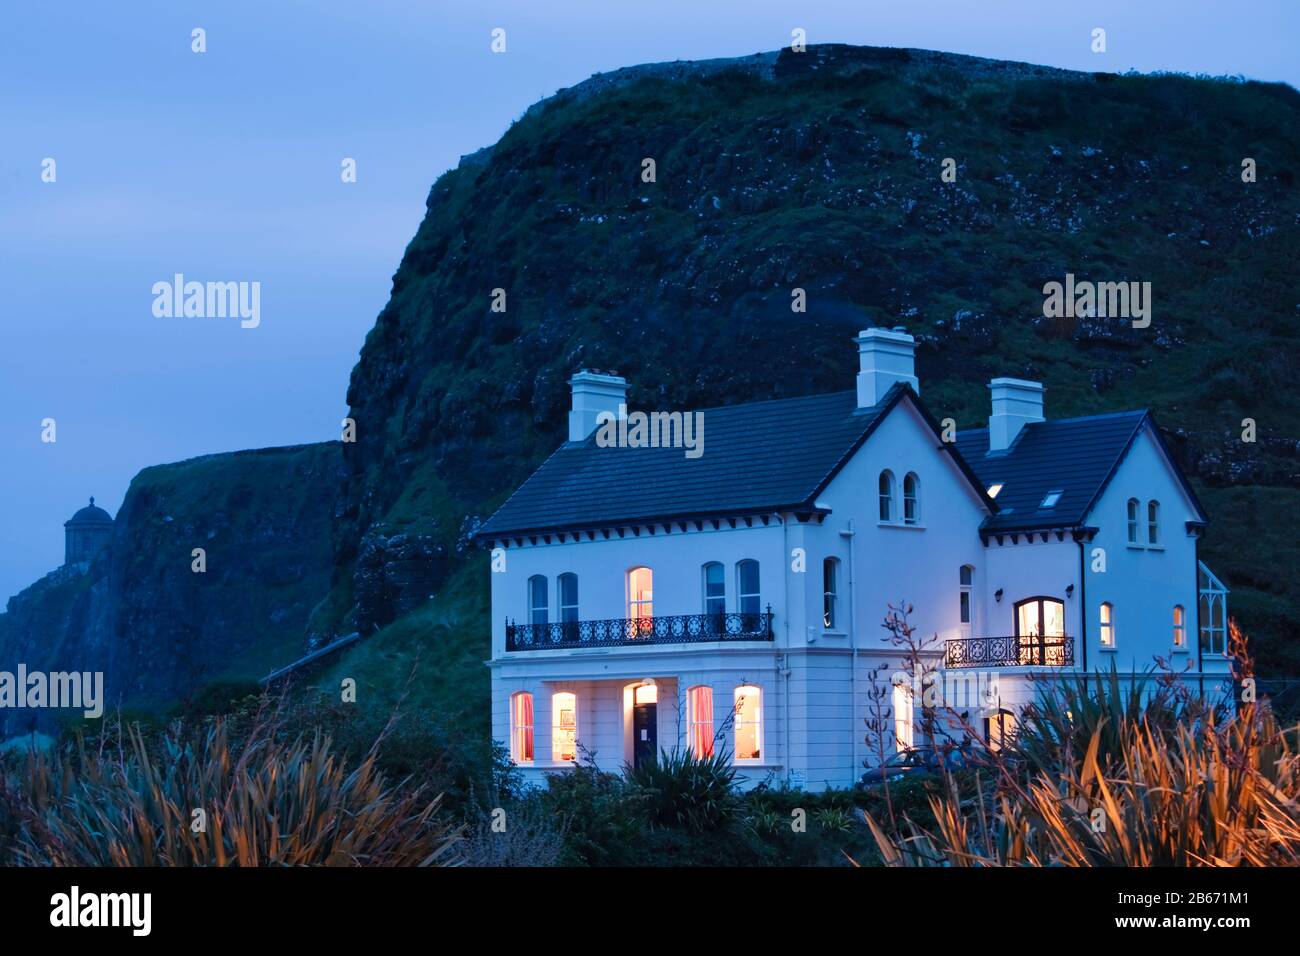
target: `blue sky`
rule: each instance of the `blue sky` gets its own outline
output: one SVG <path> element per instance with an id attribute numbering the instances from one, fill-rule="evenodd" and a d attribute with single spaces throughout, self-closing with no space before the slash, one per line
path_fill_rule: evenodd
<path id="1" fill-rule="evenodd" d="M 365 335 L 383 305 L 404 247 L 418 225 L 431 182 L 463 154 L 495 141 L 529 104 L 591 74 L 641 62 L 742 55 L 787 45 L 792 27 L 807 29 L 809 41 L 911 46 L 1084 69 L 1236 74 L 1300 85 L 1300 2 L 1233 4 L 1186 0 L 1088 3 L 826 0 L 817 4 L 722 0 L 488 3 L 477 0 L 328 2 L 83 2 L 4 5 L 0 18 L 0 603 L 62 561 L 62 522 L 91 495 L 115 513 L 132 476 L 143 467 L 208 453 L 336 438 L 349 374 Z M 180 272 L 193 279 L 261 282 L 261 326 L 245 330 L 234 320 L 154 317 L 151 286 Z M 507 53 L 490 53 L 490 30 L 507 29 Z M 340 161 L 356 158 L 358 182 L 340 183 Z M 1107 29 L 1107 53 L 1090 52 L 1090 30 Z M 207 30 L 207 53 L 190 52 L 193 27 Z M 40 422 L 55 418 L 58 442 L 42 444 Z M 57 182 L 40 181 L 45 157 L 57 162 Z"/>

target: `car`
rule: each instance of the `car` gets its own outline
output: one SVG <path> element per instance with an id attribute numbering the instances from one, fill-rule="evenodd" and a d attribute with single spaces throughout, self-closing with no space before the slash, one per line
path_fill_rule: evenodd
<path id="1" fill-rule="evenodd" d="M 913 748 L 890 755 L 880 766 L 867 769 L 860 779 L 859 786 L 869 788 L 878 786 L 886 782 L 895 782 L 903 779 L 938 775 L 941 769 L 955 771 L 968 765 L 969 748 L 953 747 L 941 753 L 932 748 Z"/>

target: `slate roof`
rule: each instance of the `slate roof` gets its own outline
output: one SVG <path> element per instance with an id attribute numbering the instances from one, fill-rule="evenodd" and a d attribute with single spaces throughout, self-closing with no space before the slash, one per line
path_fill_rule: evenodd
<path id="1" fill-rule="evenodd" d="M 782 510 L 811 510 L 816 497 L 894 405 L 905 395 L 916 396 L 906 385 L 895 385 L 875 408 L 859 412 L 854 391 L 761 402 L 703 410 L 704 454 L 689 460 L 683 448 L 614 448 L 597 446 L 594 433 L 583 442 L 561 445 L 474 535 L 478 541 L 515 534 L 597 527 L 640 520 L 766 513 Z M 967 471 L 972 487 L 979 488 L 977 477 Z M 917 406 L 937 432 L 937 427 L 917 402 Z"/>
<path id="2" fill-rule="evenodd" d="M 1131 411 L 1026 424 L 1005 453 L 988 454 L 988 428 L 958 432 L 956 444 L 961 455 L 984 483 L 986 489 L 997 482 L 1005 486 L 995 498 L 1000 510 L 985 520 L 984 531 L 1007 531 L 1081 526 L 1142 427 L 1150 419 L 1147 410 Z M 1040 507 L 1047 495 L 1053 491 L 1062 492 L 1057 504 L 1048 510 Z M 1175 465 L 1177 475 L 1199 512 L 1201 507 Z M 1152 421 L 1152 429 L 1159 443 L 1164 444 Z"/>

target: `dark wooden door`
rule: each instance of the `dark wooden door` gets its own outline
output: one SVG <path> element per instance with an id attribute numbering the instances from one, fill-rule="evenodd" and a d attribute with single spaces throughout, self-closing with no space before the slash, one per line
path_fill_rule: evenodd
<path id="1" fill-rule="evenodd" d="M 634 766 L 639 767 L 655 761 L 657 754 L 657 703 L 639 703 L 634 706 L 633 732 L 634 738 Z"/>

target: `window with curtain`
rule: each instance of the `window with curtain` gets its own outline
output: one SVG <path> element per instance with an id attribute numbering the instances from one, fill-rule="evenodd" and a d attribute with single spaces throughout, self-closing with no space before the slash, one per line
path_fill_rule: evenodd
<path id="1" fill-rule="evenodd" d="M 894 479 L 891 471 L 885 470 L 879 475 L 879 520 L 883 522 L 892 522 L 894 518 L 893 500 L 894 492 Z"/>
<path id="2" fill-rule="evenodd" d="M 1103 602 L 1100 606 L 1100 627 L 1099 634 L 1101 646 L 1106 647 L 1115 647 L 1115 629 L 1113 605 L 1108 602 Z"/>
<path id="3" fill-rule="evenodd" d="M 761 689 L 752 685 L 744 685 L 736 688 L 734 694 L 735 760 L 740 761 L 755 761 L 761 758 L 762 740 Z"/>
<path id="4" fill-rule="evenodd" d="M 534 729 L 533 694 L 526 692 L 519 692 L 512 695 L 510 701 L 510 742 L 511 758 L 516 764 L 531 763 L 534 758 Z"/>
<path id="5" fill-rule="evenodd" d="M 913 473 L 908 473 L 903 480 L 903 520 L 905 524 L 914 525 L 919 524 L 919 478 Z"/>
<path id="6" fill-rule="evenodd" d="M 913 689 L 908 685 L 901 683 L 896 683 L 893 689 L 893 714 L 897 751 L 901 752 L 913 749 L 914 745 L 913 716 Z"/>
<path id="7" fill-rule="evenodd" d="M 1173 645 L 1177 648 L 1181 648 L 1186 646 L 1185 624 L 1185 608 L 1181 605 L 1175 605 L 1173 609 Z"/>
<path id="8" fill-rule="evenodd" d="M 705 759 L 713 755 L 714 743 L 712 687 L 704 685 L 690 687 L 687 693 L 688 727 L 688 744 L 692 753 L 699 759 Z"/>
<path id="9" fill-rule="evenodd" d="M 637 567 L 628 571 L 628 617 L 633 623 L 633 631 L 636 636 L 646 636 L 653 632 L 653 572 L 647 567 Z"/>
<path id="10" fill-rule="evenodd" d="M 837 618 L 837 604 L 838 590 L 839 560 L 831 556 L 823 560 L 823 625 L 825 629 L 831 629 L 836 626 Z"/>
<path id="11" fill-rule="evenodd" d="M 1139 501 L 1135 498 L 1130 498 L 1127 503 L 1127 537 L 1129 543 L 1136 544 L 1139 542 L 1138 534 L 1139 526 Z"/>
<path id="12" fill-rule="evenodd" d="M 577 740 L 576 695 L 570 692 L 559 692 L 552 695 L 552 759 L 557 762 L 576 762 L 577 751 L 576 744 Z"/>
<path id="13" fill-rule="evenodd" d="M 530 622 L 535 625 L 544 625 L 548 623 L 548 582 L 546 577 L 542 575 L 535 575 L 530 577 L 528 583 Z"/>
<path id="14" fill-rule="evenodd" d="M 559 576 L 558 581 L 560 622 L 566 625 L 576 625 L 579 620 L 578 595 L 578 579 L 575 573 L 564 573 Z"/>
<path id="15" fill-rule="evenodd" d="M 759 563 L 751 559 L 744 559 L 737 564 L 738 593 L 738 610 L 744 615 L 757 615 L 761 610 L 761 603 L 759 571 Z"/>
<path id="16" fill-rule="evenodd" d="M 1159 502 L 1155 500 L 1148 501 L 1147 510 L 1148 542 L 1151 546 L 1159 543 Z"/>

